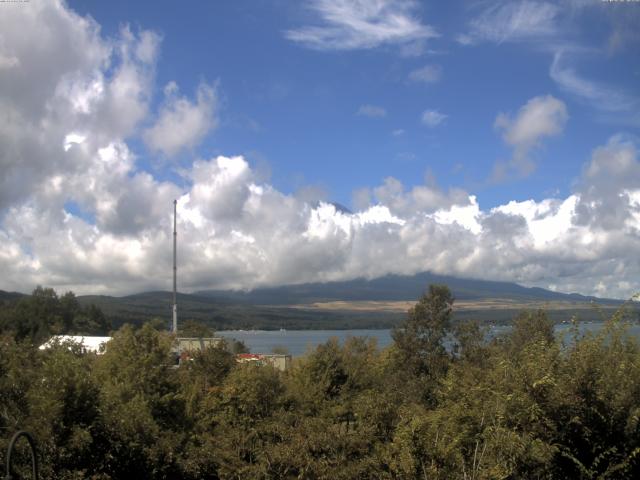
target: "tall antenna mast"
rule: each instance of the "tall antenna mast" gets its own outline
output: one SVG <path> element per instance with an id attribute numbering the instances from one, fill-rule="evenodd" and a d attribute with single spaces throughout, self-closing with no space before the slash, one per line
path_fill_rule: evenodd
<path id="1" fill-rule="evenodd" d="M 176 336 L 178 332 L 177 323 L 177 252 L 177 239 L 176 222 L 177 200 L 174 200 L 174 218 L 173 241 L 173 303 L 172 314 L 173 312 L 172 321 L 172 331 Z"/>

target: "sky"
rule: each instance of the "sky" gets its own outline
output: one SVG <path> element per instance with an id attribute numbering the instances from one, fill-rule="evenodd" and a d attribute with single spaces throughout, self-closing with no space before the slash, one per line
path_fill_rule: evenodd
<path id="1" fill-rule="evenodd" d="M 0 289 L 27 292 L 39 284 L 82 294 L 123 294 L 171 288 L 173 200 L 178 202 L 179 290 L 188 292 L 206 289 L 238 289 L 428 271 L 461 277 L 515 282 L 560 291 L 627 299 L 640 291 L 640 2 L 560 0 L 448 2 L 400 0 L 314 0 L 304 1 L 163 2 L 30 0 L 0 3 L 0 244 Z"/>

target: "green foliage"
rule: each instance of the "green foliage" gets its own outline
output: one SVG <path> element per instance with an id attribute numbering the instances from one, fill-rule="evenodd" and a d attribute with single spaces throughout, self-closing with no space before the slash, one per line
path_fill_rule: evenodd
<path id="1" fill-rule="evenodd" d="M 395 329 L 392 334 L 397 347 L 408 367 L 417 375 L 439 375 L 441 368 L 441 358 L 446 356 L 443 340 L 451 328 L 451 319 L 453 303 L 453 298 L 449 289 L 443 285 L 431 285 L 428 292 L 419 301 L 416 305 L 409 310 L 407 320 Z"/>
<path id="2" fill-rule="evenodd" d="M 73 292 L 68 292 L 59 297 L 53 289 L 37 286 L 30 296 L 23 296 L 14 302 L 10 302 L 0 305 L 0 333 L 11 334 L 18 341 L 27 340 L 34 344 L 45 342 L 51 335 L 58 334 L 85 335 L 104 335 L 111 329 L 111 324 L 100 309 L 94 305 L 81 306 Z"/>
<path id="3" fill-rule="evenodd" d="M 423 295 L 416 305 L 409 310 L 407 320 L 392 331 L 397 353 L 396 358 L 397 368 L 407 373 L 409 377 L 402 380 L 416 385 L 421 396 L 426 402 L 433 403 L 433 393 L 439 379 L 445 374 L 449 364 L 450 358 L 445 348 L 444 341 L 451 329 L 451 320 L 454 298 L 446 285 L 430 285 L 427 293 Z"/>
<path id="4" fill-rule="evenodd" d="M 548 345 L 552 345 L 555 341 L 553 323 L 549 319 L 545 311 L 539 310 L 534 312 L 530 311 L 525 311 L 516 316 L 513 323 L 513 329 L 509 338 L 510 347 L 513 353 L 520 351 L 520 349 L 533 342 L 542 342 Z"/>
<path id="5" fill-rule="evenodd" d="M 37 324 L 28 325 L 20 343 L 11 335 L 0 336 L 0 462 L 11 434 L 20 428 L 34 432 L 39 445 L 43 478 L 152 479 L 501 479 L 632 479 L 640 477 L 640 344 L 628 334 L 622 313 L 611 318 L 599 333 L 581 334 L 577 326 L 568 338 L 556 339 L 545 312 L 523 312 L 514 321 L 514 328 L 502 338 L 488 340 L 477 323 L 450 324 L 452 298 L 446 287 L 433 285 L 410 312 L 404 325 L 395 332 L 396 344 L 380 351 L 373 340 L 350 338 L 341 345 L 335 338 L 295 360 L 291 370 L 283 373 L 270 367 L 236 363 L 232 345 L 225 343 L 194 353 L 178 367 L 172 352 L 173 337 L 149 324 L 137 329 L 127 325 L 116 331 L 104 355 L 87 354 L 79 345 L 65 342 L 43 352 L 32 346 L 30 339 L 40 331 Z M 65 327 L 76 322 L 77 303 L 71 294 L 58 298 L 44 288 L 27 307 L 46 320 L 42 325 Z"/>

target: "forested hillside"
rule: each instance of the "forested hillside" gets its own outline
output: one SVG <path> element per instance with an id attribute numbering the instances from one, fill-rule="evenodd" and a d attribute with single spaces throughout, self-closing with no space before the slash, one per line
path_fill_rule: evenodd
<path id="1" fill-rule="evenodd" d="M 178 294 L 178 310 L 180 318 L 194 320 L 205 323 L 215 330 L 230 329 L 254 329 L 277 330 L 281 328 L 292 329 L 346 329 L 391 328 L 401 320 L 402 314 L 395 312 L 351 312 L 312 311 L 273 305 L 253 305 L 231 299 L 221 299 L 198 295 Z M 153 319 L 165 319 L 165 325 L 168 329 L 171 312 L 172 294 L 168 292 L 147 292 L 123 297 L 101 296 L 82 296 L 78 298 L 82 305 L 97 305 L 110 320 L 115 328 L 127 323 L 139 325 Z"/>
<path id="2" fill-rule="evenodd" d="M 432 286 L 394 331 L 394 345 L 381 351 L 372 342 L 353 337 L 343 345 L 330 341 L 294 362 L 292 370 L 283 373 L 267 367 L 238 364 L 225 346 L 204 351 L 175 369 L 170 351 L 172 338 L 148 325 L 140 329 L 119 328 L 103 356 L 88 355 L 79 348 L 63 345 L 44 351 L 6 335 L 0 339 L 0 455 L 4 455 L 9 436 L 21 427 L 33 432 L 38 442 L 43 478 L 148 479 L 496 479 L 596 479 L 631 479 L 640 477 L 640 344 L 626 333 L 623 311 L 610 318 L 601 333 L 573 334 L 563 339 L 554 338 L 551 323 L 542 311 L 521 313 L 509 335 L 487 341 L 477 323 L 451 323 L 452 295 L 445 286 Z M 453 351 L 443 348 L 447 335 L 457 338 Z"/>
<path id="3" fill-rule="evenodd" d="M 597 321 L 603 318 L 601 311 L 590 307 L 596 302 L 608 316 L 624 302 L 615 300 L 560 293 L 538 288 L 527 288 L 514 283 L 466 279 L 432 274 L 427 272 L 409 276 L 389 275 L 372 280 L 356 279 L 351 281 L 288 285 L 271 288 L 260 288 L 250 291 L 203 291 L 192 294 L 178 293 L 178 309 L 180 318 L 201 322 L 216 330 L 239 329 L 251 330 L 308 329 L 387 329 L 396 326 L 404 316 L 406 309 L 380 309 L 373 303 L 384 301 L 404 301 L 416 299 L 424 292 L 424 287 L 430 283 L 447 284 L 458 301 L 466 301 L 467 305 L 454 313 L 456 321 L 477 320 L 488 323 L 510 323 L 520 309 L 545 307 L 550 318 L 556 322 L 567 321 L 577 315 L 581 321 Z M 76 297 L 71 291 L 64 295 L 73 295 L 75 305 L 87 309 L 98 308 L 112 327 L 117 328 L 127 323 L 139 325 L 149 321 L 164 322 L 167 329 L 171 315 L 172 293 L 162 291 L 152 291 L 123 296 L 87 295 Z M 4 310 L 10 309 L 20 300 L 29 303 L 28 296 L 18 293 L 0 291 L 0 330 Z M 372 305 L 367 308 L 352 308 L 348 302 L 344 308 L 325 308 L 322 303 L 334 301 L 356 302 L 371 301 Z M 503 303 L 498 308 L 488 307 L 479 303 L 474 307 L 473 302 L 493 302 L 497 300 Z M 78 333 L 96 332 L 100 330 L 84 325 Z M 36 296 L 42 296 L 42 291 L 54 292 L 50 289 L 38 288 Z M 556 308 L 549 308 L 554 301 Z"/>

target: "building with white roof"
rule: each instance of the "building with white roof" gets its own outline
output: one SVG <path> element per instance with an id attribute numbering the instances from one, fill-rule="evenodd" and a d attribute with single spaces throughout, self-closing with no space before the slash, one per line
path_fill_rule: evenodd
<path id="1" fill-rule="evenodd" d="M 45 343 L 38 348 L 42 350 L 48 349 L 57 344 L 63 344 L 69 342 L 81 345 L 87 352 L 91 352 L 100 355 L 106 351 L 106 345 L 113 337 L 107 336 L 58 335 L 54 335 Z"/>

